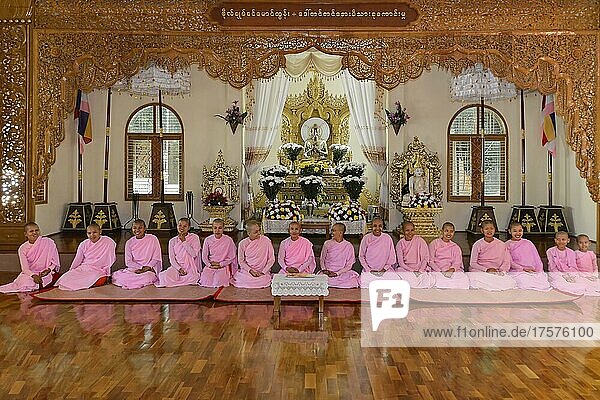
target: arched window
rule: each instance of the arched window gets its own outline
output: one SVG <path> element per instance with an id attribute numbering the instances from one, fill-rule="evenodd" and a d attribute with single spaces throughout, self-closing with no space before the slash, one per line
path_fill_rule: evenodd
<path id="1" fill-rule="evenodd" d="M 131 200 L 133 192 L 139 194 L 139 200 L 156 200 L 160 199 L 161 184 L 159 162 L 163 162 L 165 185 L 165 199 L 172 201 L 183 200 L 183 126 L 180 118 L 172 108 L 163 104 L 162 108 L 163 128 L 163 144 L 161 150 L 159 132 L 158 103 L 144 105 L 133 112 L 126 125 L 125 143 L 126 155 L 125 159 L 126 179 L 126 200 Z"/>
<path id="2" fill-rule="evenodd" d="M 481 140 L 478 134 L 477 126 L 480 120 L 481 105 L 469 105 L 459 110 L 451 119 L 448 130 L 448 192 L 449 201 L 460 201 L 475 202 L 480 200 L 481 192 L 481 182 L 479 175 L 481 160 Z M 507 128 L 506 123 L 498 111 L 491 107 L 485 105 L 484 120 L 485 148 L 484 152 L 485 158 L 485 197 L 487 201 L 507 201 Z"/>

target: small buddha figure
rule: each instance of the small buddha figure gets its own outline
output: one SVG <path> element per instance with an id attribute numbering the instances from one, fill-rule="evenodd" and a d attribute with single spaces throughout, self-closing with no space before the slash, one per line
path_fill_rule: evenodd
<path id="1" fill-rule="evenodd" d="M 426 178 L 424 174 L 424 170 L 419 166 L 415 166 L 413 175 L 409 177 L 406 187 L 407 188 L 403 188 L 402 206 L 409 206 L 411 196 L 421 193 L 429 193 L 429 183 Z"/>
<path id="2" fill-rule="evenodd" d="M 317 160 L 322 159 L 327 157 L 328 150 L 327 145 L 325 141 L 321 139 L 321 129 L 315 123 L 310 130 L 310 136 L 306 140 L 304 146 L 304 154 L 306 158 L 317 159 Z"/>

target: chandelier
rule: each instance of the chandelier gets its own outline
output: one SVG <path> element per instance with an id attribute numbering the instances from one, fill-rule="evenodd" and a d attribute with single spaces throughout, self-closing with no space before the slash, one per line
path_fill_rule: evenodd
<path id="1" fill-rule="evenodd" d="M 191 76 L 189 68 L 180 69 L 172 73 L 158 66 L 154 63 L 151 63 L 148 68 L 140 71 L 135 75 L 129 78 L 124 79 L 116 83 L 113 88 L 118 91 L 128 92 L 136 96 L 144 96 L 157 97 L 160 91 L 163 95 L 176 96 L 180 96 L 189 95 L 191 91 Z"/>
<path id="2" fill-rule="evenodd" d="M 496 77 L 491 70 L 485 68 L 480 62 L 473 66 L 465 69 L 457 76 L 451 79 L 450 95 L 452 101 L 478 101 L 483 98 L 485 100 L 497 100 L 508 99 L 516 97 L 517 93 L 515 85 L 503 79 Z"/>

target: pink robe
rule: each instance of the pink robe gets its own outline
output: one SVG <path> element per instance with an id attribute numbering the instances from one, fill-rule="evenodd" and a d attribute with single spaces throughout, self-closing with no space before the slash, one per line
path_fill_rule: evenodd
<path id="1" fill-rule="evenodd" d="M 529 289 L 533 290 L 546 291 L 551 289 L 546 273 L 543 270 L 543 265 L 541 259 L 537 250 L 533 243 L 527 239 L 523 238 L 519 240 L 509 240 L 505 242 L 507 248 L 511 257 L 509 275 L 515 279 L 518 288 L 523 289 Z M 534 273 L 524 271 L 524 269 L 535 269 Z"/>
<path id="2" fill-rule="evenodd" d="M 116 259 L 115 250 L 116 244 L 109 236 L 101 236 L 96 243 L 92 243 L 90 239 L 84 240 L 78 247 L 77 252 L 69 270 L 58 279 L 56 286 L 63 290 L 77 290 L 89 288 L 101 278 L 110 276 L 111 272 L 111 267 Z"/>
<path id="3" fill-rule="evenodd" d="M 429 288 L 433 286 L 434 282 L 433 278 L 428 272 L 429 253 L 426 241 L 416 234 L 410 241 L 403 238 L 399 240 L 396 246 L 396 251 L 398 267 L 397 271 L 400 278 L 408 282 L 412 288 Z"/>
<path id="4" fill-rule="evenodd" d="M 361 287 L 368 287 L 369 283 L 373 280 L 379 279 L 378 273 L 374 274 L 370 271 L 378 271 L 382 270 L 387 271 L 392 269 L 396 263 L 396 254 L 392 238 L 386 233 L 382 233 L 378 236 L 369 233 L 362 238 L 359 249 L 359 260 L 363 268 L 361 275 Z M 392 273 L 397 276 L 396 272 Z"/>
<path id="5" fill-rule="evenodd" d="M 576 257 L 576 263 L 578 271 L 582 273 L 587 273 L 592 274 L 596 276 L 598 275 L 598 270 L 597 259 L 596 255 L 593 251 L 589 251 L 583 252 L 577 250 L 575 251 Z"/>
<path id="6" fill-rule="evenodd" d="M 170 267 L 159 273 L 157 287 L 172 287 L 188 285 L 197 285 L 200 278 L 200 256 L 201 246 L 199 236 L 193 233 L 188 233 L 183 243 L 178 236 L 171 238 L 169 242 L 169 255 Z M 183 269 L 187 275 L 180 276 L 179 269 Z"/>
<path id="7" fill-rule="evenodd" d="M 510 270 L 510 254 L 507 249 L 505 243 L 494 237 L 492 242 L 486 242 L 484 238 L 480 238 L 472 247 L 470 261 L 470 271 L 468 274 L 471 288 L 491 290 L 493 291 L 500 290 L 516 289 L 516 283 L 514 279 L 506 273 Z M 489 273 L 485 272 L 490 268 L 495 268 L 500 274 Z"/>
<path id="8" fill-rule="evenodd" d="M 581 295 L 582 294 L 596 296 L 600 296 L 599 288 L 597 282 L 588 280 L 586 277 L 581 275 L 577 266 L 577 257 L 575 251 L 569 248 L 562 251 L 555 246 L 547 250 L 549 278 L 551 285 L 556 289 L 570 293 Z"/>
<path id="9" fill-rule="evenodd" d="M 328 239 L 324 244 L 321 251 L 320 260 L 321 269 L 325 269 L 333 272 L 338 275 L 334 277 L 328 277 L 328 283 L 329 287 L 340 288 L 354 288 L 359 287 L 359 276 L 357 272 L 352 269 L 355 259 L 354 248 L 352 244 L 346 240 L 339 242 L 332 239 Z"/>
<path id="10" fill-rule="evenodd" d="M 237 287 L 244 288 L 260 288 L 269 287 L 271 283 L 271 269 L 275 261 L 274 250 L 270 239 L 264 235 L 260 235 L 259 237 L 253 240 L 247 237 L 240 241 L 238 248 L 238 258 L 239 268 L 234 274 L 232 280 L 232 284 Z M 250 270 L 253 270 L 264 273 L 258 277 L 255 277 L 250 274 Z"/>
<path id="11" fill-rule="evenodd" d="M 114 285 L 120 286 L 126 289 L 135 289 L 144 287 L 153 284 L 157 281 L 158 274 L 162 269 L 162 257 L 160 244 L 158 238 L 151 234 L 145 234 L 143 238 L 138 239 L 134 236 L 125 243 L 125 262 L 126 268 L 116 271 L 112 275 L 112 281 Z M 139 269 L 145 266 L 150 266 L 153 270 L 138 274 L 134 272 Z"/>
<path id="12" fill-rule="evenodd" d="M 464 271 L 461 247 L 452 241 L 446 242 L 439 238 L 432 241 L 428 246 L 429 254 L 429 260 L 428 265 L 434 280 L 434 287 L 446 289 L 470 289 L 469 280 Z M 453 272 L 445 272 L 452 268 L 456 271 Z"/>
<path id="13" fill-rule="evenodd" d="M 307 239 L 301 236 L 296 240 L 294 241 L 289 237 L 283 240 L 280 245 L 278 253 L 278 262 L 281 268 L 279 272 L 285 274 L 287 268 L 294 267 L 298 269 L 300 273 L 314 273 L 316 266 L 312 243 Z"/>
<path id="14" fill-rule="evenodd" d="M 214 234 L 206 237 L 202 250 L 202 259 L 204 266 L 201 273 L 200 280 L 200 285 L 206 287 L 214 287 L 229 286 L 233 270 L 237 270 L 236 247 L 231 237 L 227 235 L 222 235 L 218 240 Z M 211 262 L 218 262 L 222 268 L 216 269 L 210 267 Z"/>
<path id="15" fill-rule="evenodd" d="M 0 287 L 0 293 L 26 292 L 38 289 L 39 285 L 33 281 L 32 275 L 36 275 L 50 268 L 50 273 L 42 277 L 42 286 L 47 286 L 52 282 L 53 274 L 59 271 L 60 267 L 59 255 L 55 244 L 53 240 L 47 237 L 39 236 L 33 244 L 26 242 L 21 245 L 18 250 L 18 254 L 22 272 L 17 277 L 13 282 Z"/>

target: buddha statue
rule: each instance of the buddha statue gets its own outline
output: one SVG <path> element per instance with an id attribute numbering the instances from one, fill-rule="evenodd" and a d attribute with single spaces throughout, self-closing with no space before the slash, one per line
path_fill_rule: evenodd
<path id="1" fill-rule="evenodd" d="M 310 130 L 310 135 L 306 140 L 304 144 L 304 154 L 305 158 L 313 159 L 317 160 L 326 158 L 328 153 L 327 144 L 324 140 L 321 139 L 322 135 L 321 132 L 321 128 L 317 124 L 313 124 Z"/>
<path id="2" fill-rule="evenodd" d="M 408 180 L 407 185 L 403 188 L 402 205 L 404 206 L 408 206 L 411 196 L 421 193 L 429 194 L 429 183 L 424 173 L 423 169 L 420 165 L 420 163 L 416 163 L 414 167 L 414 171 L 412 176 Z"/>

